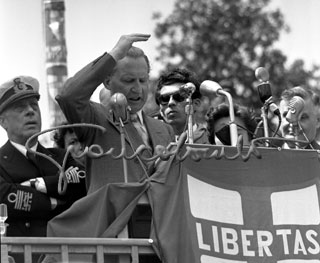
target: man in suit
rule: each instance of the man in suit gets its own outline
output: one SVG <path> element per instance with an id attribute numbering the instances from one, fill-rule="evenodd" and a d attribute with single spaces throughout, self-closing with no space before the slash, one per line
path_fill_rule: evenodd
<path id="1" fill-rule="evenodd" d="M 88 184 L 88 198 L 101 188 L 111 183 L 128 182 L 140 182 L 152 175 L 155 170 L 155 161 L 145 160 L 152 157 L 154 148 L 158 145 L 167 146 L 174 140 L 174 134 L 171 126 L 144 114 L 142 109 L 147 99 L 149 84 L 149 77 L 150 67 L 148 58 L 140 48 L 131 45 L 136 42 L 149 40 L 150 35 L 142 34 L 122 35 L 114 48 L 108 53 L 104 54 L 82 69 L 66 82 L 64 89 L 56 98 L 69 123 L 89 123 L 99 125 L 105 128 L 105 133 L 98 129 L 82 127 L 75 130 L 79 139 L 85 146 L 98 145 L 106 152 L 113 148 L 115 156 L 120 154 L 122 148 L 125 147 L 127 156 L 132 156 L 140 145 L 144 145 L 148 148 L 132 159 L 127 160 L 127 175 L 125 171 L 122 158 L 116 159 L 109 155 L 105 155 L 99 158 L 86 158 L 86 165 Z M 151 212 L 150 206 L 139 206 L 133 214 L 132 220 L 129 224 L 130 237 L 149 237 Z M 117 117 L 110 113 L 110 102 L 116 93 L 121 93 L 125 96 L 130 112 L 130 117 L 126 118 L 124 126 L 125 146 L 121 142 L 120 129 Z M 111 97 L 105 105 L 90 101 L 91 96 L 98 86 L 103 83 L 110 92 Z M 64 216 L 68 218 L 68 213 Z"/>
<path id="2" fill-rule="evenodd" d="M 148 58 L 140 48 L 132 46 L 133 42 L 149 40 L 150 35 L 140 34 L 123 35 L 110 52 L 104 54 L 82 69 L 67 81 L 63 90 L 56 98 L 69 123 L 91 123 L 99 125 L 105 128 L 105 133 L 98 129 L 82 127 L 75 130 L 79 139 L 86 147 L 95 144 L 100 145 L 105 153 L 114 147 L 114 155 L 120 154 L 121 145 L 119 124 L 115 121 L 108 109 L 111 105 L 104 105 L 90 101 L 90 97 L 99 85 L 103 83 L 110 92 L 111 96 L 118 92 L 125 95 L 131 114 L 136 114 L 135 122 L 130 120 L 124 125 L 125 137 L 125 145 L 128 157 L 132 155 L 140 145 L 148 145 L 148 150 L 142 152 L 142 155 L 127 161 L 128 173 L 128 182 L 138 182 L 149 177 L 154 172 L 154 162 L 146 162 L 143 157 L 147 158 L 152 156 L 154 147 L 158 145 L 166 146 L 174 139 L 173 130 L 169 125 L 145 115 L 141 110 L 147 99 L 149 84 L 149 75 L 150 67 Z M 108 155 L 98 158 L 87 158 L 86 162 L 89 182 L 88 195 L 106 184 L 116 182 L 124 182 L 124 172 L 122 159 L 115 159 Z M 144 138 L 136 124 L 137 120 L 148 137 Z"/>
<path id="3" fill-rule="evenodd" d="M 8 140 L 6 144 L 0 148 L 0 203 L 7 204 L 8 214 L 8 218 L 6 222 L 9 224 L 7 231 L 7 236 L 46 236 L 46 232 L 47 222 L 56 215 L 67 209 L 76 200 L 82 197 L 86 194 L 85 180 L 85 169 L 70 157 L 68 156 L 65 174 L 68 182 L 67 186 L 67 190 L 64 195 L 58 192 L 59 168 L 47 159 L 36 154 L 33 155 L 28 152 L 25 146 L 28 139 L 41 131 L 41 114 L 38 102 L 40 96 L 38 92 L 39 88 L 39 84 L 37 80 L 28 76 L 19 76 L 1 85 L 0 88 L 0 124 L 7 132 Z M 31 150 L 44 154 L 62 165 L 66 151 L 54 148 L 46 148 L 39 143 L 36 136 L 29 144 Z"/>

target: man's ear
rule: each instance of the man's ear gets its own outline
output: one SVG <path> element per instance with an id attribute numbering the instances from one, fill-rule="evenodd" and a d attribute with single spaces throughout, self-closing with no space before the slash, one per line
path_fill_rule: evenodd
<path id="1" fill-rule="evenodd" d="M 104 85 L 106 89 L 110 90 L 110 82 L 111 78 L 108 76 L 103 82 Z"/>
<path id="2" fill-rule="evenodd" d="M 6 130 L 6 121 L 4 117 L 5 116 L 0 115 L 0 126 L 4 129 Z"/>

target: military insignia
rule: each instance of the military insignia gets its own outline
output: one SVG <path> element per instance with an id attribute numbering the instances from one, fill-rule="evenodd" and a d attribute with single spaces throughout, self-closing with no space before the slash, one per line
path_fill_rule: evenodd
<path id="1" fill-rule="evenodd" d="M 8 196 L 8 201 L 15 204 L 14 209 L 26 211 L 30 211 L 31 210 L 31 206 L 33 194 L 31 193 L 19 190 L 18 189 L 17 193 L 10 193 Z"/>
<path id="2" fill-rule="evenodd" d="M 65 173 L 67 180 L 68 183 L 79 183 L 81 178 L 85 178 L 86 174 L 87 173 L 83 170 L 80 170 L 79 167 L 75 167 L 71 166 L 65 172 Z"/>
<path id="3" fill-rule="evenodd" d="M 16 93 L 26 90 L 33 90 L 32 86 L 29 85 L 24 83 L 23 81 L 22 83 L 20 78 L 17 78 L 13 80 L 15 84 L 13 87 L 15 93 Z"/>

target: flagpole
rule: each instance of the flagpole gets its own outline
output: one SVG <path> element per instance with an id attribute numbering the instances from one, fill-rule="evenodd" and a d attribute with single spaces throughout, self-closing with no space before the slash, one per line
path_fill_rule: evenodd
<path id="1" fill-rule="evenodd" d="M 67 53 L 65 33 L 65 5 L 64 0 L 43 0 L 42 5 L 44 26 L 45 50 L 45 56 L 46 76 L 47 88 L 49 103 L 49 116 L 50 127 L 55 127 L 65 120 L 64 116 L 59 106 L 55 100 L 56 95 L 60 92 L 67 78 Z"/>

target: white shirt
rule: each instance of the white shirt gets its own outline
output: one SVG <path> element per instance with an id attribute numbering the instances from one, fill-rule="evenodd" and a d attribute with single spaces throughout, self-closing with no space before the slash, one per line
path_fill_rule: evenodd
<path id="1" fill-rule="evenodd" d="M 36 184 L 36 188 L 39 192 L 40 191 L 44 193 L 47 193 L 47 191 L 45 183 L 43 178 L 42 177 L 38 177 L 36 178 L 39 184 Z M 20 152 L 27 158 L 27 150 L 25 146 L 14 142 L 10 140 L 10 143 Z M 30 148 L 31 150 L 36 151 L 38 145 L 38 141 L 34 146 Z M 28 181 L 30 181 L 29 179 Z"/>
<path id="2" fill-rule="evenodd" d="M 26 157 L 27 157 L 27 150 L 25 146 L 14 142 L 10 140 L 10 143 L 19 151 Z M 38 141 L 34 146 L 30 148 L 31 150 L 36 151 L 37 145 L 38 147 Z"/>

